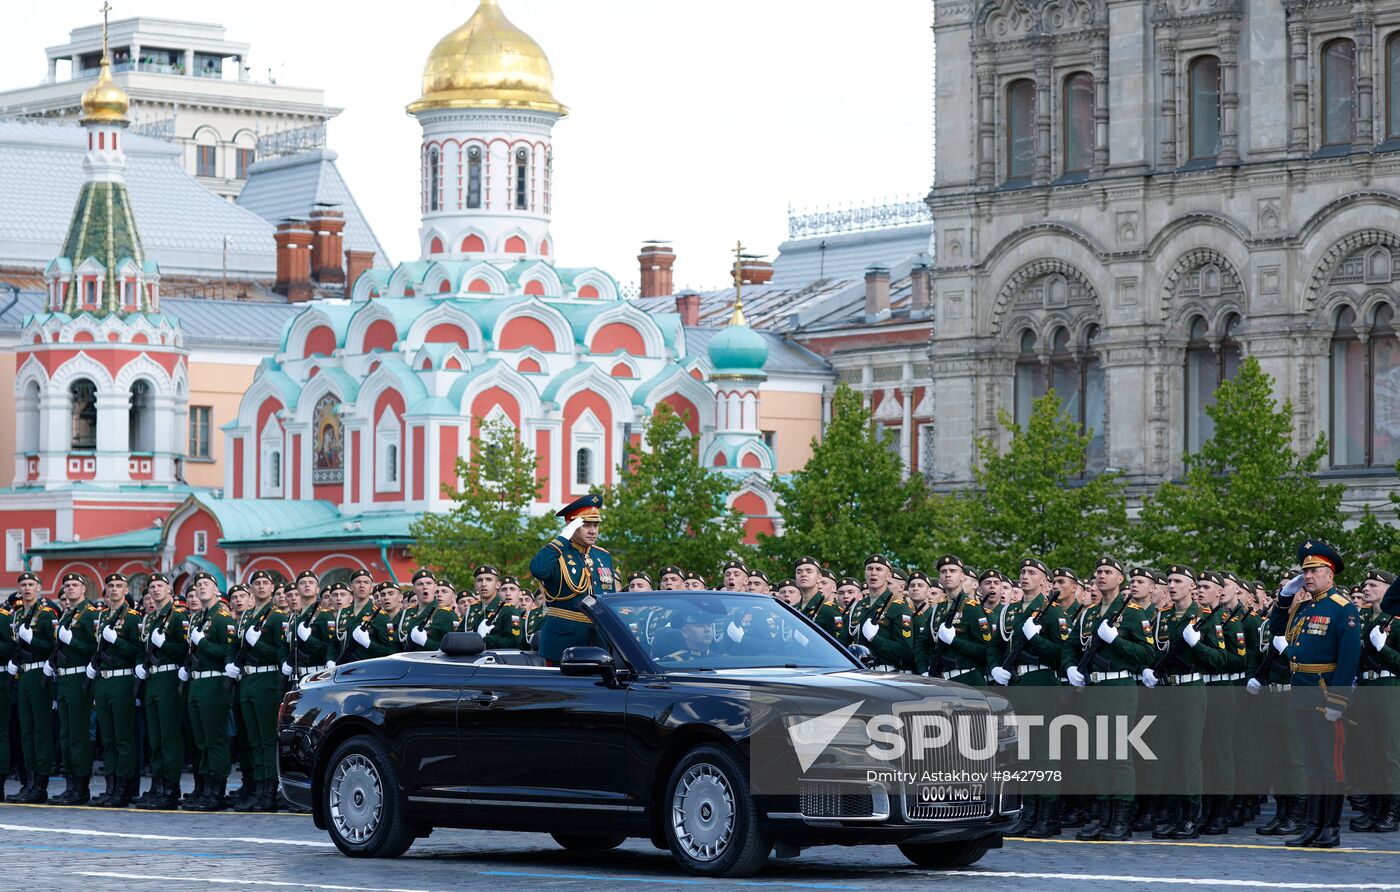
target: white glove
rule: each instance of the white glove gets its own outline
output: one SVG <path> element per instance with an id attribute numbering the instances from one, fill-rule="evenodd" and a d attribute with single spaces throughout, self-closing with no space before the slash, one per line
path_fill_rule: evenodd
<path id="1" fill-rule="evenodd" d="M 492 632 L 494 628 L 494 624 L 490 624 L 487 620 L 482 620 L 478 625 L 476 630 L 478 634 L 484 637 Z"/>
<path id="2" fill-rule="evenodd" d="M 1105 644 L 1112 644 L 1119 636 L 1119 631 L 1106 620 L 1099 624 L 1097 631 L 1098 636 Z"/>
<path id="3" fill-rule="evenodd" d="M 233 663 L 228 663 L 224 668 L 224 674 L 229 678 L 235 681 L 239 679 L 242 673 L 238 666 Z"/>
<path id="4" fill-rule="evenodd" d="M 13 676 L 17 676 L 19 671 L 18 665 L 13 661 L 9 661 L 6 666 L 6 671 Z"/>
<path id="5" fill-rule="evenodd" d="M 311 627 L 306 623 L 302 623 L 297 626 L 296 632 L 299 639 L 304 642 L 308 640 L 312 632 Z"/>
<path id="6" fill-rule="evenodd" d="M 936 635 L 937 639 L 945 645 L 951 645 L 956 637 L 957 631 L 955 627 L 947 623 L 939 625 Z"/>
<path id="7" fill-rule="evenodd" d="M 328 660 L 326 664 L 326 668 L 335 668 L 337 664 L 334 660 Z"/>
<path id="8" fill-rule="evenodd" d="M 111 626 L 108 626 L 103 628 L 101 635 L 103 640 L 110 644 L 116 642 L 117 638 L 117 634 L 115 628 Z"/>
<path id="9" fill-rule="evenodd" d="M 1246 686 L 1248 693 L 1255 695 L 1259 694 L 1261 691 L 1263 686 L 1259 680 L 1255 678 L 1250 678 L 1247 682 Z"/>
<path id="10" fill-rule="evenodd" d="M 162 629 L 156 628 L 151 632 L 150 639 L 151 643 L 158 649 L 163 647 L 166 640 L 166 636 Z"/>
<path id="11" fill-rule="evenodd" d="M 137 664 L 134 668 L 135 677 L 139 680 L 145 680 L 148 678 L 148 674 L 143 664 Z M 188 677 L 180 679 L 183 681 L 187 681 Z M 181 668 L 180 672 L 184 672 L 183 666 Z"/>
<path id="12" fill-rule="evenodd" d="M 560 536 L 567 541 L 572 539 L 572 537 L 582 525 L 584 521 L 582 517 L 578 517 L 568 523 L 561 532 Z"/>
<path id="13" fill-rule="evenodd" d="M 97 671 L 93 665 L 89 664 L 85 669 L 85 674 L 88 679 L 97 679 Z"/>
<path id="14" fill-rule="evenodd" d="M 1141 680 L 1146 687 L 1154 687 L 1159 683 L 1154 671 L 1150 668 L 1146 668 L 1142 671 Z"/>
<path id="15" fill-rule="evenodd" d="M 177 675 L 180 682 L 185 683 L 190 682 L 190 677 L 188 672 L 182 665 L 177 671 Z M 138 667 L 138 672 L 143 672 L 144 670 Z M 140 677 L 144 678 L 144 674 Z"/>
<path id="16" fill-rule="evenodd" d="M 352 633 L 353 640 L 366 648 L 370 646 L 370 636 L 367 630 L 361 627 L 357 627 Z"/>
<path id="17" fill-rule="evenodd" d="M 793 630 L 793 637 L 801 646 L 805 646 L 809 643 L 810 639 L 799 630 Z"/>
<path id="18" fill-rule="evenodd" d="M 868 640 L 872 640 L 877 636 L 879 629 L 878 624 L 868 618 L 861 626 L 862 635 Z"/>
<path id="19" fill-rule="evenodd" d="M 290 677 L 292 673 L 292 667 L 288 662 L 284 661 L 281 665 L 281 671 L 284 676 Z"/>
<path id="20" fill-rule="evenodd" d="M 1077 687 L 1084 687 L 1086 684 L 1086 679 L 1082 673 L 1078 670 L 1077 666 L 1069 666 L 1066 671 L 1066 675 L 1072 686 Z"/>
<path id="21" fill-rule="evenodd" d="M 197 628 L 193 628 L 190 633 L 190 640 L 195 644 L 196 648 L 204 638 L 205 636 L 203 632 Z"/>
<path id="22" fill-rule="evenodd" d="M 1380 625 L 1375 625 L 1371 630 L 1368 637 L 1373 648 L 1378 652 L 1384 649 L 1388 637 Z"/>
<path id="23" fill-rule="evenodd" d="M 1022 633 L 1028 641 L 1035 638 L 1042 631 L 1042 625 L 1035 623 L 1035 618 L 1033 615 L 1027 617 L 1021 628 Z"/>
<path id="24" fill-rule="evenodd" d="M 1186 624 L 1182 630 L 1182 637 L 1185 643 L 1190 647 L 1194 648 L 1201 641 L 1201 634 L 1190 624 Z"/>
<path id="25" fill-rule="evenodd" d="M 47 677 L 54 677 L 56 673 L 51 663 L 45 662 L 42 667 L 43 674 Z"/>
<path id="26" fill-rule="evenodd" d="M 1002 667 L 998 666 L 991 669 L 991 675 L 994 681 L 999 684 L 1004 686 L 1009 684 L 1011 677 L 1010 671 Z"/>
<path id="27" fill-rule="evenodd" d="M 1295 595 L 1303 586 L 1304 578 L 1301 573 L 1291 579 L 1282 587 L 1281 594 L 1285 596 Z"/>
<path id="28" fill-rule="evenodd" d="M 256 646 L 262 634 L 260 630 L 255 628 L 250 628 L 245 632 L 244 639 L 249 646 Z"/>
<path id="29" fill-rule="evenodd" d="M 727 626 L 726 633 L 730 640 L 737 644 L 742 642 L 744 635 L 744 630 L 731 621 Z"/>
<path id="30" fill-rule="evenodd" d="M 64 627 L 60 627 L 57 633 L 57 638 L 65 645 L 70 644 L 73 636 L 71 629 Z"/>
<path id="31" fill-rule="evenodd" d="M 1287 637 L 1279 635 L 1281 636 L 1275 636 L 1272 640 L 1272 646 L 1279 654 L 1283 654 L 1287 650 L 1288 644 Z"/>
<path id="32" fill-rule="evenodd" d="M 1324 716 L 1328 722 L 1335 722 L 1342 718 L 1343 712 L 1333 708 L 1328 707 L 1324 709 Z"/>
<path id="33" fill-rule="evenodd" d="M 26 643 L 30 643 L 32 641 L 33 633 L 29 625 L 21 625 L 17 634 L 20 639 Z"/>
<path id="34" fill-rule="evenodd" d="M 428 640 L 428 636 L 426 630 L 420 627 L 412 630 L 409 636 L 413 643 L 419 646 L 424 646 Z"/>

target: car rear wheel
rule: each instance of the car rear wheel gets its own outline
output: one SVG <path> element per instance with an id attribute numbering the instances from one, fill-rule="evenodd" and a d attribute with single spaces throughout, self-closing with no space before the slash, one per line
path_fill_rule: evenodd
<path id="1" fill-rule="evenodd" d="M 988 844 L 979 840 L 954 842 L 919 844 L 903 844 L 899 846 L 900 851 L 912 862 L 921 867 L 937 869 L 942 868 L 956 868 L 968 866 L 980 860 L 990 848 Z"/>
<path id="2" fill-rule="evenodd" d="M 665 790 L 661 819 L 666 840 L 673 857 L 683 870 L 694 875 L 721 877 L 749 876 L 758 871 L 766 860 L 773 844 L 761 833 L 746 769 L 732 754 L 716 746 L 703 745 L 685 754 L 672 771 Z"/>
<path id="3" fill-rule="evenodd" d="M 616 848 L 624 842 L 626 837 L 622 835 L 599 835 L 564 833 L 552 833 L 552 837 L 563 848 L 572 851 L 602 851 Z"/>
<path id="4" fill-rule="evenodd" d="M 408 849 L 416 835 L 415 828 L 406 820 L 401 789 L 394 764 L 382 742 L 370 736 L 357 736 L 341 744 L 329 760 L 322 790 L 327 827 L 333 843 L 347 856 L 392 858 L 400 855 Z"/>

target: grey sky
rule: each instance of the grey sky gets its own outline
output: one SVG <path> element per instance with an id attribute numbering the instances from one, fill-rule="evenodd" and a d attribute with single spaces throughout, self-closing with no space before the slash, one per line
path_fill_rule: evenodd
<path id="1" fill-rule="evenodd" d="M 572 111 L 555 129 L 554 238 L 560 264 L 602 266 L 624 283 L 637 280 L 635 255 L 643 239 L 671 239 L 677 253 L 676 286 L 707 287 L 725 282 L 729 250 L 737 238 L 758 252 L 772 254 L 786 235 L 786 209 L 925 194 L 930 184 L 932 145 L 931 3 L 926 0 L 701 0 L 500 0 L 508 16 L 541 44 L 553 63 L 557 95 Z M 381 240 L 397 262 L 417 257 L 419 127 L 402 109 L 419 94 L 422 63 L 438 39 L 470 16 L 476 0 L 397 0 L 393 3 L 249 0 L 236 4 L 192 4 L 185 0 L 115 0 L 113 19 L 144 15 L 221 22 L 232 40 L 250 42 L 254 77 L 326 88 L 328 102 L 346 109 L 331 125 L 329 141 L 354 192 Z M 40 82 L 45 74 L 43 47 L 66 42 L 69 29 L 98 20 L 99 0 L 50 0 L 9 16 L 0 32 L 0 87 L 9 88 Z"/>

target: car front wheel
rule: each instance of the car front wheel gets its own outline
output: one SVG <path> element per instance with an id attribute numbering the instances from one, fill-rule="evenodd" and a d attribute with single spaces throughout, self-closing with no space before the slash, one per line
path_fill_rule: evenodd
<path id="1" fill-rule="evenodd" d="M 329 761 L 322 791 L 327 826 L 333 843 L 347 856 L 391 858 L 399 856 L 408 849 L 416 835 L 415 829 L 407 822 L 395 766 L 387 750 L 380 741 L 367 735 L 351 738 L 339 746 Z"/>
<path id="2" fill-rule="evenodd" d="M 979 840 L 956 842 L 920 844 L 904 844 L 899 846 L 900 851 L 913 863 L 921 867 L 936 869 L 958 868 L 968 866 L 980 860 L 991 846 Z"/>
<path id="3" fill-rule="evenodd" d="M 666 839 L 673 857 L 683 870 L 694 875 L 720 877 L 744 877 L 757 872 L 766 860 L 772 844 L 760 831 L 747 770 L 729 751 L 705 744 L 685 754 L 672 771 L 666 787 L 661 818 Z"/>

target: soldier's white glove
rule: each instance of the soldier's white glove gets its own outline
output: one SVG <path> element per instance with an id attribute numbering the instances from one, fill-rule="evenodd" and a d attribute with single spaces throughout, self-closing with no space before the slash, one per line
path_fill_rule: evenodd
<path id="1" fill-rule="evenodd" d="M 1287 582 L 1281 589 L 1281 595 L 1286 596 L 1291 596 L 1296 594 L 1302 587 L 1304 582 L 1304 578 L 1302 574 L 1298 574 Z"/>
<path id="2" fill-rule="evenodd" d="M 139 680 L 145 680 L 148 678 L 148 674 L 143 664 L 137 664 L 134 668 L 135 677 Z M 188 681 L 187 677 L 181 679 L 181 681 Z M 183 667 L 181 667 L 179 672 L 184 673 Z"/>
<path id="3" fill-rule="evenodd" d="M 17 676 L 19 671 L 18 665 L 13 661 L 9 661 L 6 666 L 6 671 L 13 676 Z"/>
<path id="4" fill-rule="evenodd" d="M 1272 646 L 1279 654 L 1283 654 L 1287 649 L 1288 645 L 1288 641 L 1285 636 L 1279 635 L 1272 638 Z"/>
<path id="5" fill-rule="evenodd" d="M 1201 634 L 1190 624 L 1186 624 L 1182 630 L 1182 637 L 1184 642 L 1190 647 L 1194 648 L 1201 641 Z"/>
<path id="6" fill-rule="evenodd" d="M 196 648 L 204 638 L 205 636 L 201 630 L 197 628 L 193 628 L 190 632 L 189 639 L 195 644 Z"/>
<path id="7" fill-rule="evenodd" d="M 229 678 L 236 681 L 239 679 L 242 673 L 238 666 L 233 663 L 227 663 L 224 668 L 224 674 Z"/>
<path id="8" fill-rule="evenodd" d="M 1141 680 L 1146 687 L 1155 687 L 1159 682 L 1155 672 L 1150 668 L 1146 668 L 1142 671 Z"/>
<path id="9" fill-rule="evenodd" d="M 185 683 L 190 682 L 190 676 L 187 670 L 182 665 L 177 671 L 177 675 L 180 682 Z M 138 667 L 138 672 L 144 672 L 144 668 Z"/>
<path id="10" fill-rule="evenodd" d="M 1069 666 L 1066 671 L 1066 675 L 1071 685 L 1075 687 L 1084 687 L 1087 681 L 1083 674 L 1078 670 L 1077 666 Z"/>
<path id="11" fill-rule="evenodd" d="M 1042 626 L 1035 622 L 1035 618 L 1033 615 L 1027 617 L 1021 627 L 1021 630 L 1024 636 L 1028 641 L 1033 639 L 1042 631 Z"/>
<path id="12" fill-rule="evenodd" d="M 159 628 L 155 628 L 150 635 L 150 641 L 158 649 L 163 647 L 166 641 L 166 636 L 163 630 Z"/>
<path id="13" fill-rule="evenodd" d="M 357 627 L 352 633 L 353 640 L 366 648 L 370 646 L 370 635 L 363 627 Z"/>
<path id="14" fill-rule="evenodd" d="M 1335 722 L 1341 719 L 1343 714 L 1342 712 L 1343 711 L 1328 707 L 1324 709 L 1324 716 L 1328 722 Z"/>
<path id="15" fill-rule="evenodd" d="M 102 631 L 101 635 L 102 639 L 108 643 L 115 643 L 117 639 L 117 634 L 114 627 L 110 626 L 106 626 Z"/>
<path id="16" fill-rule="evenodd" d="M 1010 671 L 1000 666 L 996 666 L 991 669 L 991 676 L 996 683 L 1004 686 L 1009 684 L 1011 677 Z"/>
<path id="17" fill-rule="evenodd" d="M 945 623 L 938 626 L 936 636 L 939 641 L 946 645 L 951 645 L 956 637 L 957 631 L 955 627 L 950 624 Z"/>
<path id="18" fill-rule="evenodd" d="M 489 634 L 494 630 L 494 625 L 487 622 L 487 620 L 482 620 L 478 625 L 476 630 L 478 634 L 484 637 Z"/>
<path id="19" fill-rule="evenodd" d="M 85 667 L 85 674 L 88 679 L 96 679 L 98 674 L 96 669 L 91 663 Z"/>
<path id="20" fill-rule="evenodd" d="M 810 639 L 799 630 L 793 630 L 793 637 L 801 646 L 805 646 L 809 643 Z"/>
<path id="21" fill-rule="evenodd" d="M 1097 629 L 1097 635 L 1105 644 L 1112 644 L 1119 636 L 1118 630 L 1105 619 L 1099 625 Z"/>
<path id="22" fill-rule="evenodd" d="M 297 635 L 300 640 L 304 642 L 308 640 L 312 632 L 311 627 L 306 623 L 302 623 L 297 626 Z"/>
<path id="23" fill-rule="evenodd" d="M 284 676 L 290 677 L 292 673 L 292 669 L 291 665 L 287 661 L 283 661 L 281 665 L 281 671 Z"/>
<path id="24" fill-rule="evenodd" d="M 1387 637 L 1381 626 L 1375 625 L 1371 630 L 1368 637 L 1373 648 L 1378 652 L 1384 649 L 1386 645 Z"/>
<path id="25" fill-rule="evenodd" d="M 65 645 L 70 644 L 73 636 L 71 629 L 64 627 L 59 627 L 57 634 L 57 638 Z"/>
<path id="26" fill-rule="evenodd" d="M 428 636 L 425 629 L 420 627 L 412 629 L 409 635 L 410 639 L 418 646 L 424 646 L 428 640 Z"/>
<path id="27" fill-rule="evenodd" d="M 17 633 L 19 638 L 26 643 L 31 643 L 33 636 L 33 632 L 29 625 L 21 625 Z"/>
<path id="28" fill-rule="evenodd" d="M 866 619 L 862 625 L 861 630 L 864 637 L 868 640 L 872 640 L 877 636 L 879 629 L 879 625 L 872 620 Z"/>
<path id="29" fill-rule="evenodd" d="M 56 673 L 51 663 L 45 662 L 42 667 L 43 674 L 47 677 L 54 677 Z"/>
<path id="30" fill-rule="evenodd" d="M 1261 682 L 1255 678 L 1250 678 L 1247 682 L 1246 686 L 1248 693 L 1255 695 L 1259 694 L 1263 687 Z"/>
<path id="31" fill-rule="evenodd" d="M 244 639 L 249 646 L 256 646 L 262 634 L 260 630 L 255 628 L 250 628 L 245 632 Z"/>
<path id="32" fill-rule="evenodd" d="M 337 665 L 336 661 L 332 660 L 327 660 L 326 666 L 328 669 L 335 668 Z"/>
<path id="33" fill-rule="evenodd" d="M 744 630 L 731 621 L 728 625 L 726 630 L 726 634 L 729 639 L 735 643 L 741 643 L 744 637 Z"/>
<path id="34" fill-rule="evenodd" d="M 572 537 L 582 525 L 584 521 L 581 516 L 567 523 L 561 532 L 561 537 L 568 541 L 572 539 Z"/>

